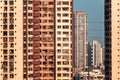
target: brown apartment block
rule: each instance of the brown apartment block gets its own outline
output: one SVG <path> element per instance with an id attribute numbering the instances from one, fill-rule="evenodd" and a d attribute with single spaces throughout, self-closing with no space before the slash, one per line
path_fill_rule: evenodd
<path id="1" fill-rule="evenodd" d="M 106 80 L 120 80 L 120 0 L 105 0 L 105 76 Z"/>
<path id="2" fill-rule="evenodd" d="M 72 80 L 73 62 L 72 64 L 73 46 L 73 15 L 73 1 L 71 0 L 0 0 L 0 80 Z"/>

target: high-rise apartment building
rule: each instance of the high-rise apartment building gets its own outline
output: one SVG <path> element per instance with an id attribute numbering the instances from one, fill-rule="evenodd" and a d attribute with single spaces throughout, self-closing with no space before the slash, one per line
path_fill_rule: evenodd
<path id="1" fill-rule="evenodd" d="M 105 0 L 105 74 L 106 80 L 120 80 L 120 1 L 116 0 Z"/>
<path id="2" fill-rule="evenodd" d="M 72 80 L 73 64 L 72 60 L 73 58 L 73 18 L 73 1 L 71 0 L 0 0 L 0 80 Z"/>
<path id="3" fill-rule="evenodd" d="M 23 79 L 23 54 L 24 56 L 23 51 L 23 22 L 23 2 L 19 0 L 16 2 L 13 0 L 0 0 L 0 80 L 12 80 Z"/>
<path id="4" fill-rule="evenodd" d="M 97 40 L 93 40 L 92 42 L 88 42 L 88 62 L 89 66 L 93 67 L 102 66 L 103 64 L 104 55 L 103 57 L 104 54 L 103 51 L 103 47 L 101 45 Z"/>
<path id="5" fill-rule="evenodd" d="M 86 53 L 87 55 L 86 50 L 86 46 L 87 36 L 86 38 L 87 34 L 87 29 L 86 31 L 87 27 L 87 16 L 85 12 L 74 12 L 74 28 L 75 26 L 74 32 L 75 38 L 74 36 L 75 40 L 75 50 L 74 54 L 75 52 L 74 59 L 74 64 L 75 72 L 78 71 L 82 70 L 82 68 L 85 68 L 86 64 Z"/>

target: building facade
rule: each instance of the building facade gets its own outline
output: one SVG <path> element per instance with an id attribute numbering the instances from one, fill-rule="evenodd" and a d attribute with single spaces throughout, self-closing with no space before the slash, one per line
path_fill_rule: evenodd
<path id="1" fill-rule="evenodd" d="M 72 63 L 73 55 L 73 1 L 71 0 L 20 0 L 1 0 L 0 3 L 1 8 L 0 9 L 0 54 L 0 80 L 63 80 L 67 79 L 68 80 L 72 80 L 73 76 L 72 77 L 73 67 L 73 61 Z"/>
<path id="2" fill-rule="evenodd" d="M 116 0 L 117 1 L 109 0 L 105 0 L 105 74 L 106 80 L 120 80 L 120 33 L 119 35 L 120 31 L 119 29 L 120 27 L 120 19 L 119 14 L 120 16 L 119 12 L 120 8 L 120 1 Z"/>
<path id="3" fill-rule="evenodd" d="M 104 55 L 103 51 L 103 47 L 101 45 L 97 40 L 93 40 L 93 41 L 88 43 L 88 56 L 89 66 L 94 67 L 101 66 L 105 63 L 103 63 L 104 59 L 103 61 L 104 57 L 103 55 Z"/>
<path id="4" fill-rule="evenodd" d="M 22 36 L 23 32 L 23 9 L 22 5 L 23 7 L 23 2 L 21 1 L 14 2 L 13 0 L 1 0 L 0 3 L 1 8 L 0 9 L 0 27 L 1 25 L 0 30 L 0 57 L 1 55 L 0 60 L 0 75 L 1 73 L 0 78 L 2 80 L 12 80 L 23 79 L 23 34 Z"/>
<path id="5" fill-rule="evenodd" d="M 75 60 L 74 63 L 75 72 L 80 70 L 85 67 L 87 63 L 86 62 L 86 53 L 87 55 L 86 50 L 86 46 L 87 36 L 86 38 L 87 32 L 87 16 L 85 12 L 74 12 L 74 24 L 75 30 L 74 28 L 75 32 L 74 30 L 75 34 L 74 32 L 75 38 L 74 36 L 75 40 L 75 50 L 74 54 L 75 52 L 74 59 Z"/>

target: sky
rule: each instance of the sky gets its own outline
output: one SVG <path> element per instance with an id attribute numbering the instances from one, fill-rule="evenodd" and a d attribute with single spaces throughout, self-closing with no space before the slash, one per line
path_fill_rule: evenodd
<path id="1" fill-rule="evenodd" d="M 97 40 L 103 45 L 104 45 L 104 0 L 74 0 L 74 11 L 83 11 L 87 13 L 87 23 L 88 21 L 87 25 L 88 23 L 87 27 L 88 31 L 87 30 L 88 37 L 88 41 Z"/>

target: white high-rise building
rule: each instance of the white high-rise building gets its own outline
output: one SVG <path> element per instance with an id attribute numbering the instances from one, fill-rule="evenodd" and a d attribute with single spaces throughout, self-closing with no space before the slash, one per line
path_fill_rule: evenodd
<path id="1" fill-rule="evenodd" d="M 83 67 L 84 69 L 87 64 L 86 61 L 87 63 L 86 59 L 87 61 L 86 57 L 87 53 L 86 52 L 86 46 L 87 36 L 86 38 L 87 34 L 87 16 L 85 12 L 74 12 L 74 24 L 75 30 L 74 35 L 75 35 L 74 39 L 75 37 L 75 50 L 74 54 L 75 52 L 74 57 L 74 64 L 75 72 L 77 72 L 83 69 Z"/>
<path id="2" fill-rule="evenodd" d="M 103 58 L 104 53 L 103 55 L 103 49 L 101 45 L 97 40 L 93 40 L 93 41 L 88 43 L 88 54 L 89 66 L 94 66 L 92 67 L 103 65 L 103 61 L 104 57 Z"/>

